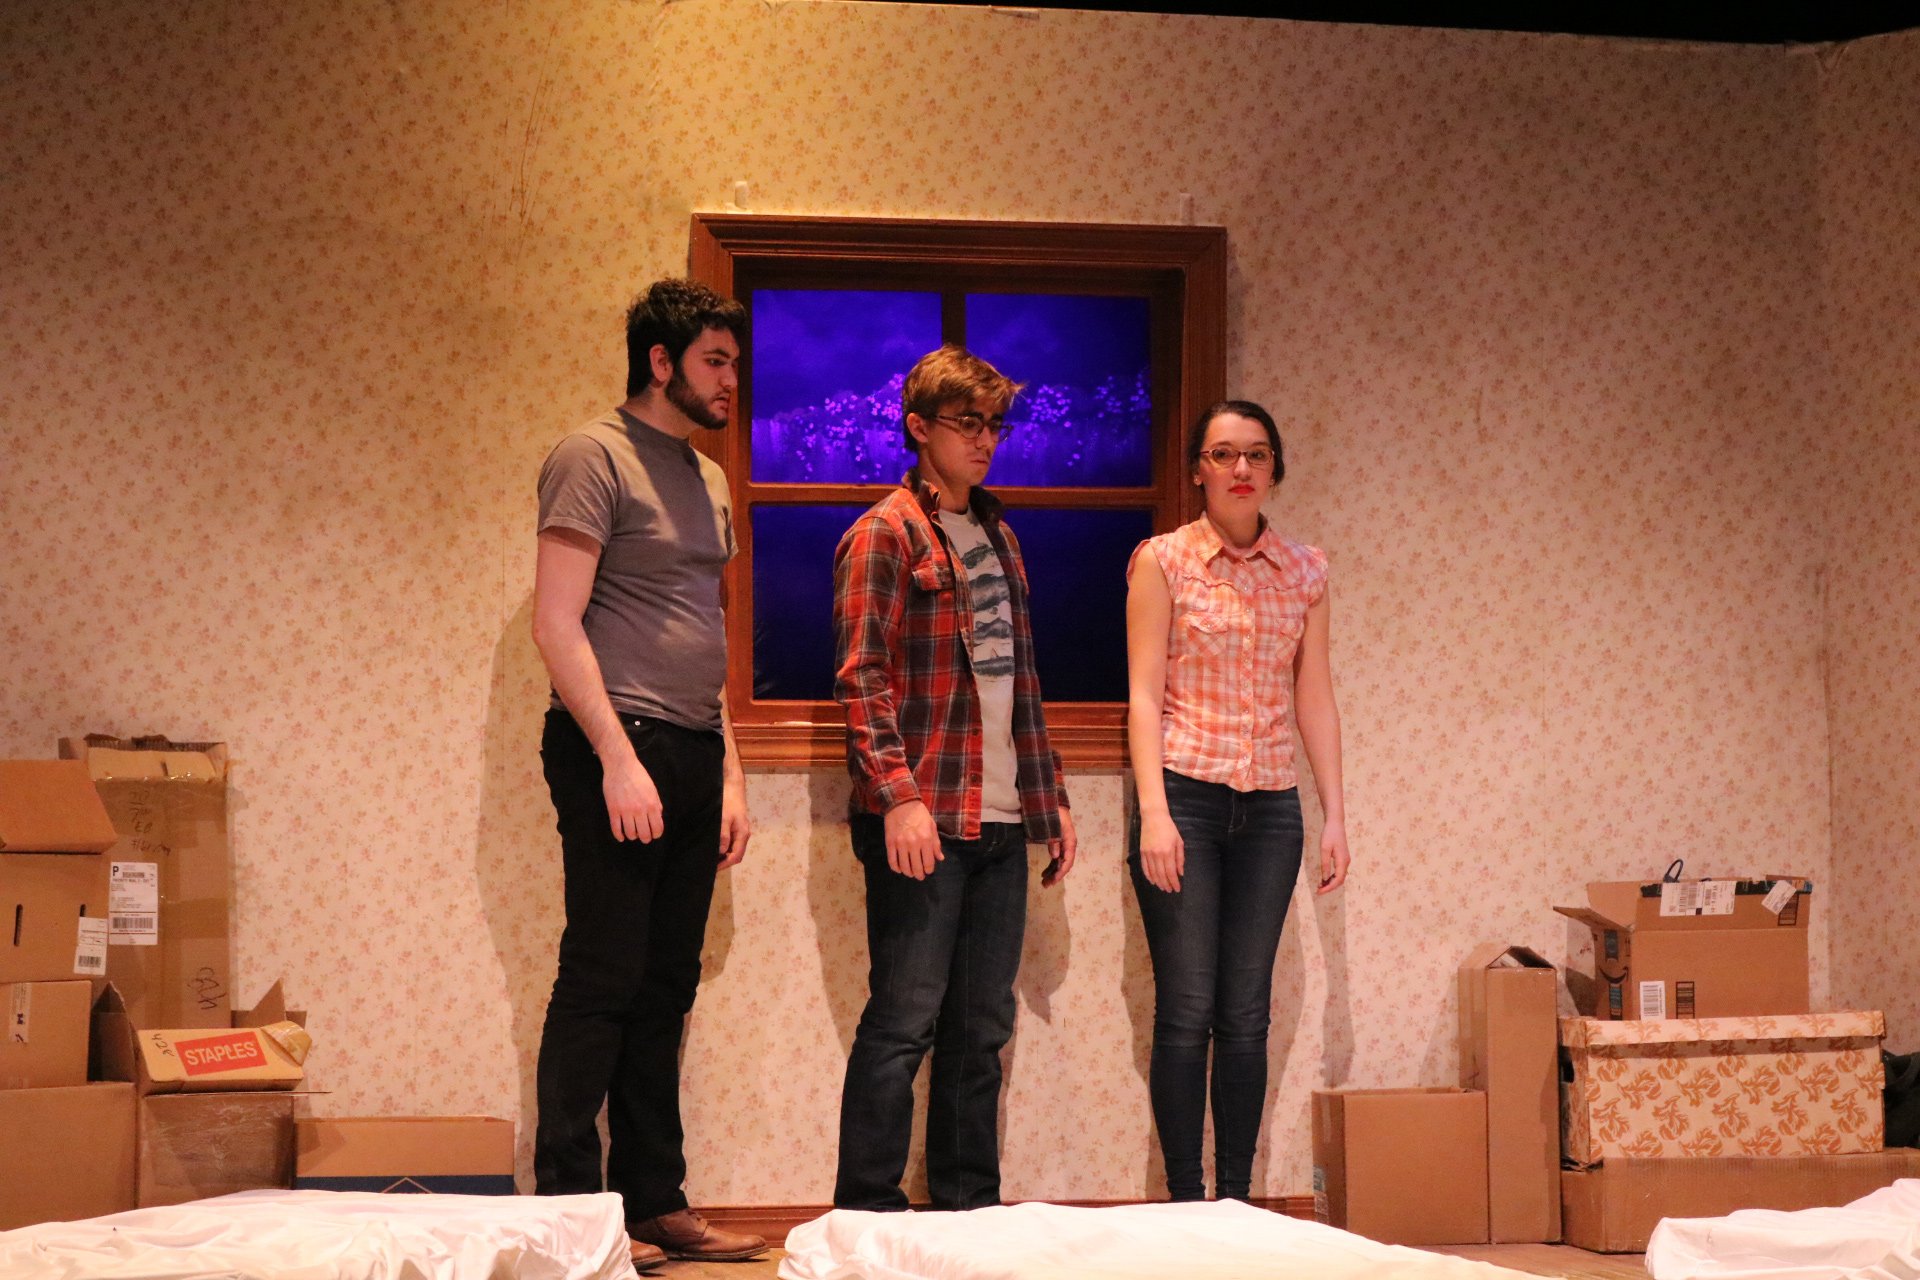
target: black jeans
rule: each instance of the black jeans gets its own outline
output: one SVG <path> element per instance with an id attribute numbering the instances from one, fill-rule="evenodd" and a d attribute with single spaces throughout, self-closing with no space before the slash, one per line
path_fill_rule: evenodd
<path id="1" fill-rule="evenodd" d="M 930 1199 L 935 1210 L 960 1210 L 999 1204 L 1000 1180 L 997 1123 L 1002 1075 L 1001 1052 L 1013 1033 L 1016 1003 L 1013 987 L 1021 957 L 1028 881 L 1026 838 L 1020 825 L 988 823 L 974 842 L 941 837 L 944 858 L 924 881 L 896 873 L 887 864 L 883 818 L 859 814 L 852 819 L 852 844 L 866 872 L 870 997 L 857 1028 L 843 1087 L 835 1207 L 873 1210 L 905 1210 L 909 1201 L 900 1186 L 909 1150 L 915 1075 L 932 1048 L 926 1148 Z"/>
<path id="2" fill-rule="evenodd" d="M 556 811 L 564 861 L 566 921 L 538 1058 L 535 1175 L 539 1194 L 593 1193 L 603 1189 L 597 1115 L 605 1102 L 609 1128 L 605 1188 L 622 1194 L 628 1222 L 685 1209 L 685 1164 L 679 1102 L 679 1050 L 685 1018 L 697 993 L 705 929 L 718 866 L 724 742 L 719 732 L 691 730 L 653 719 L 621 715 L 630 739 L 662 798 L 664 834 L 649 843 L 614 840 L 606 811 L 599 760 L 569 712 L 549 710 L 542 745 L 544 771 Z"/>
<path id="3" fill-rule="evenodd" d="M 1129 862 L 1155 973 L 1155 1014 L 1149 1090 L 1172 1200 L 1204 1199 L 1202 1144 L 1211 1042 L 1216 1196 L 1246 1200 L 1250 1192 L 1251 1171 L 1265 1100 L 1272 975 L 1277 949 L 1301 862 L 1303 830 L 1298 790 L 1241 792 L 1167 771 L 1164 776 L 1170 814 L 1184 844 L 1185 869 L 1178 894 L 1152 887 L 1141 871 L 1138 820 L 1131 831 Z"/>

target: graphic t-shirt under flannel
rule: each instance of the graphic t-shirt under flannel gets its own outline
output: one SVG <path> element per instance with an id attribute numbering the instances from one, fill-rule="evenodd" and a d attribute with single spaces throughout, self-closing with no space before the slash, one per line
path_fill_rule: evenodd
<path id="1" fill-rule="evenodd" d="M 1014 668 L 1013 633 L 1009 591 L 1003 567 L 984 531 L 972 514 L 939 511 L 939 522 L 967 576 L 973 614 L 970 641 L 973 671 L 981 708 L 983 737 L 981 821 L 1015 823 L 1021 822 L 1013 732 Z"/>

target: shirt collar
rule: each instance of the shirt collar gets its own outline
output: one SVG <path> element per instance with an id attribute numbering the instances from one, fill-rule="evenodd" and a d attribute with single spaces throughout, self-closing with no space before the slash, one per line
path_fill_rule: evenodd
<path id="1" fill-rule="evenodd" d="M 902 484 L 911 492 L 917 503 L 930 519 L 937 519 L 940 508 L 939 504 L 940 490 L 922 475 L 919 467 L 915 465 L 903 477 Z M 1005 504 L 982 486 L 974 486 L 969 495 L 969 509 L 982 526 L 994 523 L 1000 519 Z"/>
<path id="2" fill-rule="evenodd" d="M 1262 514 L 1260 532 L 1251 547 L 1242 552 L 1227 547 L 1213 523 L 1206 515 L 1202 515 L 1196 522 L 1198 547 L 1203 563 L 1211 563 L 1216 556 L 1224 554 L 1231 559 L 1248 559 L 1261 555 L 1277 567 L 1285 567 L 1284 541 L 1267 518 Z"/>

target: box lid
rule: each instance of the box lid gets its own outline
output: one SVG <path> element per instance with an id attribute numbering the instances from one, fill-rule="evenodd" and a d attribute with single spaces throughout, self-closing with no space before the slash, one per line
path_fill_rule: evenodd
<path id="1" fill-rule="evenodd" d="M 158 781 L 216 783 L 225 780 L 228 755 L 224 743 L 176 743 L 157 735 L 126 739 L 92 733 L 82 740 L 60 739 L 59 750 L 62 757 L 82 761 L 94 779 L 101 782 Z"/>
<path id="2" fill-rule="evenodd" d="M 1788 1039 L 1880 1038 L 1885 1034 L 1884 1014 L 1879 1011 L 1845 1011 L 1828 1013 L 1695 1019 L 1635 1020 L 1622 1021 L 1585 1018 L 1564 1018 L 1561 1023 L 1562 1043 L 1570 1048 Z"/>
<path id="3" fill-rule="evenodd" d="M 1537 952 L 1524 946 L 1500 943 L 1484 943 L 1472 949 L 1461 966 L 1462 971 L 1509 968 L 1550 969 L 1555 967 Z"/>
<path id="4" fill-rule="evenodd" d="M 31 853 L 100 853 L 112 847 L 119 838 L 83 763 L 69 760 L 0 760 L 0 851 Z"/>
<path id="5" fill-rule="evenodd" d="M 1711 878 L 1672 882 L 1662 880 L 1590 882 L 1586 887 L 1590 908 L 1555 906 L 1553 910 L 1597 929 L 1744 928 L 1776 925 L 1782 921 L 1758 906 L 1782 881 L 1791 883 L 1793 897 L 1811 895 L 1813 883 L 1801 877 L 1784 875 L 1765 878 Z M 1663 894 L 1673 887 L 1720 886 L 1735 909 L 1725 914 L 1664 914 Z"/>

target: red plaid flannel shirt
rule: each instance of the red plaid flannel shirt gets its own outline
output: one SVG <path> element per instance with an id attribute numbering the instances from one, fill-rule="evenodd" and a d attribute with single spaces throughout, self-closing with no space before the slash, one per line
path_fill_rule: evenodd
<path id="1" fill-rule="evenodd" d="M 959 839 L 977 839 L 980 825 L 983 735 L 979 698 L 971 667 L 969 582 L 937 521 L 937 492 L 919 479 L 917 467 L 894 492 L 863 514 L 840 540 L 835 558 L 836 699 L 846 707 L 852 812 L 882 814 L 914 798 L 925 801 L 940 832 Z M 1000 519 L 1002 505 L 995 497 L 976 486 L 970 502 L 1002 564 L 1009 586 L 1015 661 L 1013 727 L 1021 811 L 1027 836 L 1033 843 L 1061 838 L 1060 810 L 1069 806 L 1061 761 L 1049 745 L 1033 651 L 1025 570 L 1014 534 Z"/>

